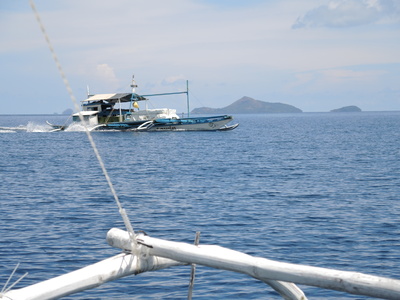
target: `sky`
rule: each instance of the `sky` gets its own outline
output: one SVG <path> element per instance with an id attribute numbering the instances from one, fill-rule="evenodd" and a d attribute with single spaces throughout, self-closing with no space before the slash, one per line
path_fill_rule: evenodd
<path id="1" fill-rule="evenodd" d="M 78 100 L 86 99 L 88 86 L 91 94 L 104 93 L 130 92 L 131 77 L 135 76 L 139 94 L 184 91 L 189 80 L 191 109 L 204 106 L 218 108 L 227 106 L 244 96 L 268 102 L 279 102 L 292 105 L 306 112 L 325 112 L 348 105 L 356 105 L 364 111 L 400 110 L 400 0 L 207 0 L 84 0 L 35 0 L 35 5 L 74 94 Z M 0 90 L 1 98 L 0 114 L 46 114 L 59 113 L 74 107 L 28 1 L 0 0 Z M 175 108 L 180 112 L 186 111 L 186 97 L 182 96 L 153 97 L 149 106 Z"/>

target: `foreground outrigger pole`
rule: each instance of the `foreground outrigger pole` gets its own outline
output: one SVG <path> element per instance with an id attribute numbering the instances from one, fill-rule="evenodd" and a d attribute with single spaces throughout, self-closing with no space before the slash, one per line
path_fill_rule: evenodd
<path id="1" fill-rule="evenodd" d="M 107 233 L 107 242 L 114 247 L 124 249 L 123 253 L 97 263 L 61 276 L 17 290 L 12 290 L 0 296 L 0 298 L 10 300 L 24 299 L 37 300 L 56 299 L 88 289 L 96 287 L 106 282 L 130 275 L 180 265 L 195 264 L 242 273 L 263 281 L 275 289 L 286 300 L 307 300 L 306 296 L 295 284 L 301 284 L 383 299 L 400 299 L 400 280 L 391 279 L 354 272 L 336 270 L 279 262 L 259 257 L 255 257 L 233 250 L 213 245 L 195 245 L 158 239 L 141 234 L 136 236 L 136 249 L 132 249 L 133 245 L 128 232 L 114 228 Z"/>

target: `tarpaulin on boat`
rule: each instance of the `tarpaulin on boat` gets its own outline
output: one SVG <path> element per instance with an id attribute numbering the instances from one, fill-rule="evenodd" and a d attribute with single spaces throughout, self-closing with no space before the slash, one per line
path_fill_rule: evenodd
<path id="1" fill-rule="evenodd" d="M 118 101 L 120 100 L 122 102 L 130 101 L 131 99 L 132 94 L 130 93 L 116 93 L 112 94 L 99 94 L 93 95 L 86 99 L 81 102 L 96 101 L 104 100 L 109 101 Z"/>
<path id="2" fill-rule="evenodd" d="M 144 97 L 139 95 L 135 93 L 134 94 L 130 93 L 116 93 L 112 94 L 97 94 L 93 95 L 86 99 L 81 102 L 85 102 L 98 101 L 104 100 L 110 102 L 129 102 L 133 98 L 134 101 L 146 100 Z"/>

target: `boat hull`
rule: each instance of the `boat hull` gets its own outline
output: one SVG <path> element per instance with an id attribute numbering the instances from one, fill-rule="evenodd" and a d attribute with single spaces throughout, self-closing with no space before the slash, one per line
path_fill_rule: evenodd
<path id="1" fill-rule="evenodd" d="M 105 124 L 92 125 L 88 124 L 89 131 L 103 131 L 107 130 L 124 131 L 219 131 L 232 130 L 236 128 L 238 124 L 228 126 L 227 124 L 233 120 L 233 116 L 223 115 L 224 116 L 201 117 L 190 118 L 174 119 L 170 118 L 150 120 L 134 121 L 112 122 Z M 67 126 L 55 125 L 48 123 L 53 129 L 52 131 L 62 131 L 67 129 Z"/>
<path id="2" fill-rule="evenodd" d="M 231 130 L 237 127 L 239 125 L 237 124 L 229 126 L 226 125 L 233 120 L 233 116 L 223 115 L 224 116 L 202 117 L 175 119 L 168 118 L 164 119 L 158 119 L 147 121 L 138 121 L 134 122 L 130 121 L 120 122 L 114 122 L 106 124 L 102 124 L 95 127 L 91 130 L 102 130 L 137 131 L 208 131 Z"/>
<path id="3" fill-rule="evenodd" d="M 192 118 L 185 118 L 173 120 L 169 119 L 160 119 L 154 120 L 152 124 L 145 130 L 148 131 L 217 131 L 223 129 L 227 124 L 233 120 L 233 117 L 225 115 L 225 116 L 204 117 Z"/>

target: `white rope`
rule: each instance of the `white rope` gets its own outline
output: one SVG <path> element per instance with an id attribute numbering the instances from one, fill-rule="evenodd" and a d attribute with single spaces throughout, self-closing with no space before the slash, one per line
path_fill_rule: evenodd
<path id="1" fill-rule="evenodd" d="M 19 263 L 17 263 L 17 264 L 13 271 L 10 275 L 3 288 L 0 293 L 0 294 L 4 294 L 3 293 L 6 289 L 9 282 L 12 278 L 15 272 L 19 266 Z"/>
<path id="2" fill-rule="evenodd" d="M 20 264 L 21 263 L 18 263 L 9 277 L 2 290 L 1 289 L 0 296 L 1 296 L 6 293 L 10 290 L 19 282 L 26 276 L 28 275 L 28 272 L 27 272 L 23 275 L 14 283 L 9 287 L 7 289 L 7 286 L 14 275 Z"/>
<path id="3" fill-rule="evenodd" d="M 131 241 L 134 247 L 133 249 L 136 249 L 136 241 L 135 234 L 132 227 L 128 216 L 122 206 L 120 202 L 111 180 L 109 176 L 99 152 L 95 143 L 80 111 L 80 107 L 73 93 L 69 83 L 56 54 L 45 29 L 37 10 L 33 1 L 34 0 L 30 0 L 30 4 L 33 11 L 36 17 L 36 19 L 44 36 L 50 51 L 55 62 L 58 70 L 60 74 L 75 108 L 75 110 L 79 112 L 79 117 L 83 125 L 91 146 L 93 149 L 105 177 L 119 209 L 119 212 L 123 219 L 126 228 L 130 235 Z"/>

